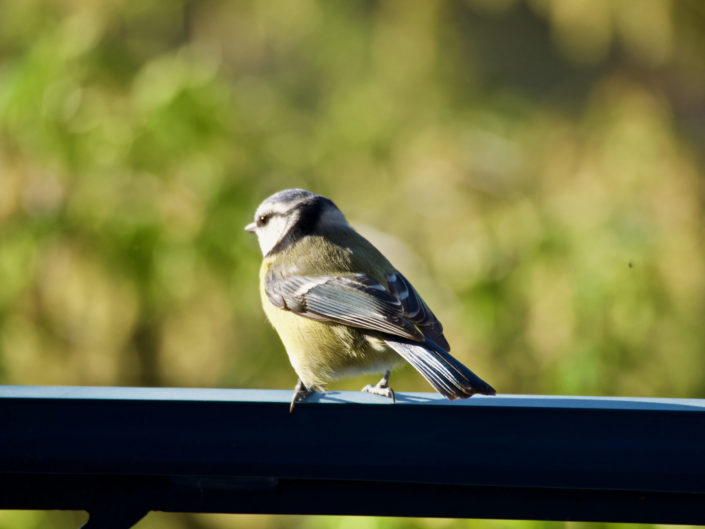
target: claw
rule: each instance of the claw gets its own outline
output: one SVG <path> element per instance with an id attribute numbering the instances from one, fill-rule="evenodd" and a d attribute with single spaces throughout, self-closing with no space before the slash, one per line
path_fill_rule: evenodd
<path id="1" fill-rule="evenodd" d="M 296 403 L 301 401 L 312 395 L 315 391 L 311 389 L 306 388 L 302 381 L 299 379 L 295 388 L 292 398 L 290 406 L 290 413 L 292 413 Z"/>
<path id="2" fill-rule="evenodd" d="M 374 386 L 369 384 L 362 389 L 363 392 L 368 392 L 377 395 L 386 397 L 392 399 L 393 403 L 395 403 L 395 394 L 391 387 L 389 387 L 389 383 L 390 371 L 387 371 L 381 380 Z"/>

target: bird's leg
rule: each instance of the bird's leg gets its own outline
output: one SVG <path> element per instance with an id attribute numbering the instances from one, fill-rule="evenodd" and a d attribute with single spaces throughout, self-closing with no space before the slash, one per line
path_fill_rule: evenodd
<path id="1" fill-rule="evenodd" d="M 299 379 L 295 388 L 293 396 L 291 401 L 290 408 L 290 413 L 292 413 L 296 403 L 302 401 L 315 392 L 313 389 L 308 389 L 303 383 L 300 379 Z"/>
<path id="2" fill-rule="evenodd" d="M 369 384 L 362 389 L 363 392 L 367 392 L 378 395 L 391 398 L 395 404 L 395 393 L 389 385 L 390 370 L 387 370 L 382 379 L 374 386 Z"/>

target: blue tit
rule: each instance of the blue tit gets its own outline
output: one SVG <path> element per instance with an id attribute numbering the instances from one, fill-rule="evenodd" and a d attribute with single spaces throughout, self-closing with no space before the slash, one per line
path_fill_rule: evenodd
<path id="1" fill-rule="evenodd" d="M 262 202 L 256 210 L 253 222 L 244 229 L 256 234 L 264 258 L 260 270 L 260 291 L 264 312 L 282 340 L 292 366 L 299 378 L 290 407 L 335 380 L 364 373 L 385 373 L 379 384 L 366 386 L 363 391 L 394 398 L 394 393 L 389 386 L 390 369 L 404 360 L 411 364 L 438 392 L 450 399 L 466 398 L 478 393 L 492 396 L 496 391 L 451 355 L 441 324 L 407 279 L 376 248 L 349 225 L 341 212 L 330 199 L 302 189 L 288 189 L 276 193 Z"/>

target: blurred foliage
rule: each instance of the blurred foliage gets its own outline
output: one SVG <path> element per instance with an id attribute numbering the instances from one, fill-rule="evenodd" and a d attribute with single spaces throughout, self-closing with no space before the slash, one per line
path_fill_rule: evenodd
<path id="1" fill-rule="evenodd" d="M 322 1 L 260 2 L 0 0 L 0 384 L 152 385 L 289 388 L 296 378 L 260 308 L 256 282 L 260 257 L 255 240 L 242 230 L 260 201 L 275 190 L 299 185 L 331 197 L 417 286 L 444 324 L 455 354 L 504 393 L 528 393 L 705 397 L 705 276 L 703 151 L 705 147 L 705 4 L 694 0 L 608 0 Z M 186 516 L 152 514 L 139 527 L 222 528 L 244 523 L 252 527 L 535 527 L 535 523 L 349 518 Z M 0 527 L 75 527 L 81 514 L 0 513 Z M 417 374 L 406 368 L 393 376 L 397 390 L 431 390 Z M 356 389 L 371 380 L 342 381 L 336 388 Z M 575 529 L 589 524 L 548 524 Z"/>

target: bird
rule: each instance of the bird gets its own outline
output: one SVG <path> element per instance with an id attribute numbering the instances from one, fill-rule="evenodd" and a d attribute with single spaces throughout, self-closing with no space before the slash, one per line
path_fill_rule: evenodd
<path id="1" fill-rule="evenodd" d="M 342 212 L 330 199 L 307 190 L 296 188 L 276 192 L 264 200 L 256 209 L 253 222 L 244 227 L 246 231 L 256 234 L 263 258 L 259 274 L 261 302 L 266 316 L 280 337 L 292 366 L 298 377 L 289 410 L 316 391 L 325 391 L 326 385 L 341 378 L 367 373 L 384 373 L 377 385 L 367 384 L 362 391 L 391 398 L 395 403 L 395 394 L 389 383 L 391 368 L 405 361 L 412 365 L 439 393 L 452 400 L 478 394 L 495 395 L 494 389 L 449 353 L 450 347 L 444 335 L 442 325 L 411 284 L 376 247 L 351 227 Z"/>

